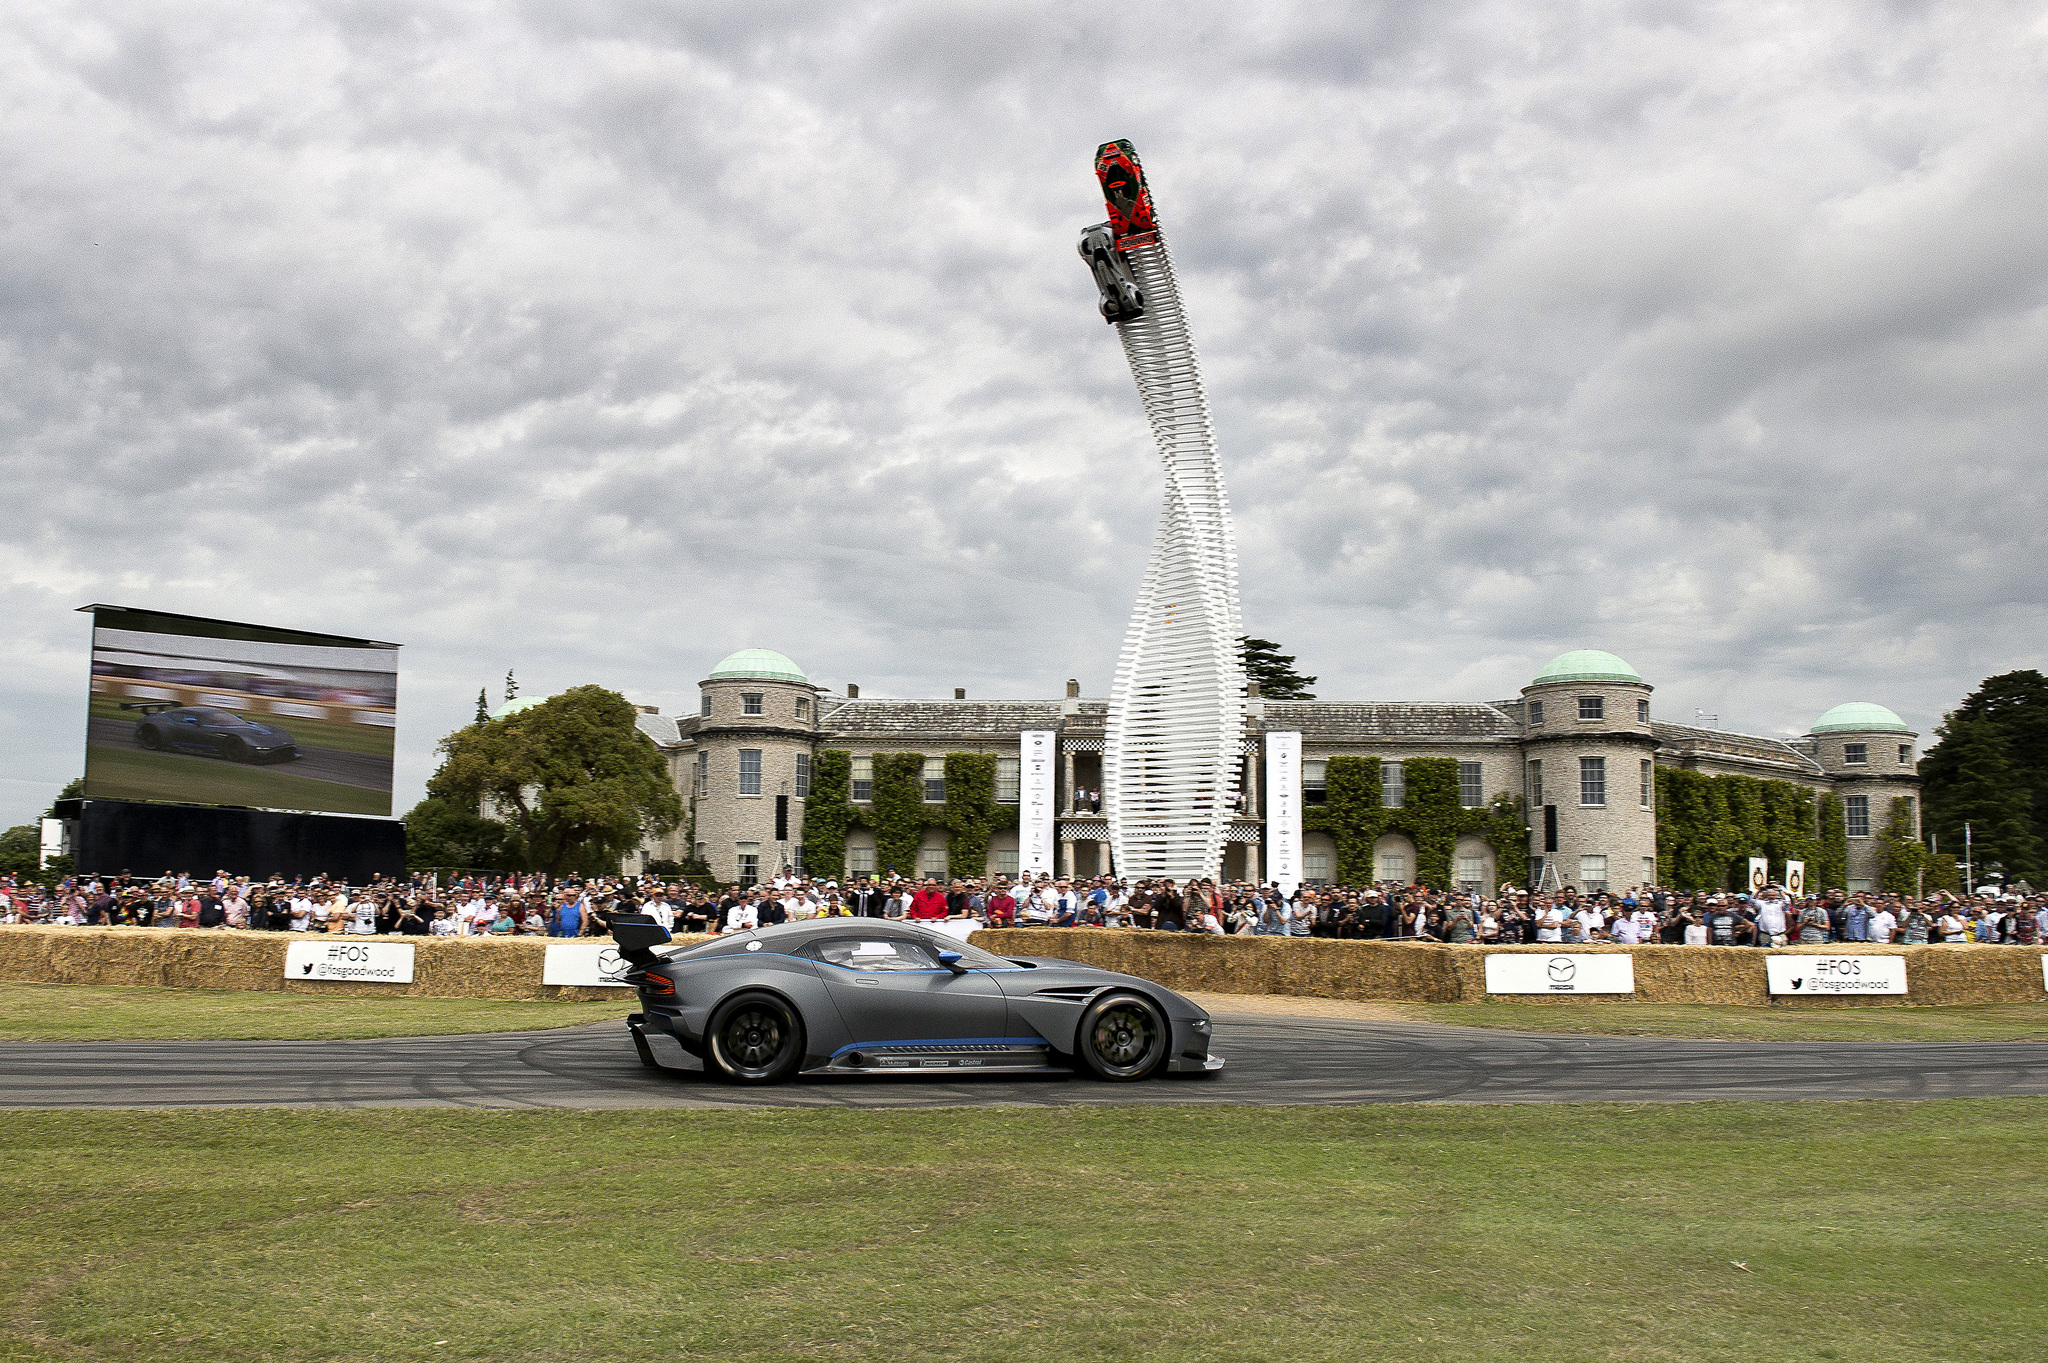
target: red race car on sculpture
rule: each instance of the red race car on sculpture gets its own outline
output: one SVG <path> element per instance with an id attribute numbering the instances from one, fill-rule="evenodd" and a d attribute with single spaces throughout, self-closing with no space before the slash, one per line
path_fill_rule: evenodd
<path id="1" fill-rule="evenodd" d="M 1121 250 L 1156 243 L 1157 226 L 1151 197 L 1134 147 L 1128 140 L 1118 140 L 1100 145 L 1096 156 L 1095 169 L 1103 190 L 1117 249 Z"/>

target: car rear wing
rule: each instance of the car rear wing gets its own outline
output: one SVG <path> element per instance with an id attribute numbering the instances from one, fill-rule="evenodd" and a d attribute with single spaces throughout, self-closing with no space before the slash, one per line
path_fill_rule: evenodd
<path id="1" fill-rule="evenodd" d="M 119 702 L 119 709 L 126 711 L 138 711 L 146 714 L 153 714 L 178 707 L 178 703 L 173 701 L 153 701 L 149 702 Z"/>
<path id="2" fill-rule="evenodd" d="M 618 914 L 612 920 L 612 936 L 619 949 L 620 957 L 635 966 L 643 969 L 659 960 L 653 949 L 672 941 L 670 932 L 661 926 L 652 916 L 643 914 Z"/>

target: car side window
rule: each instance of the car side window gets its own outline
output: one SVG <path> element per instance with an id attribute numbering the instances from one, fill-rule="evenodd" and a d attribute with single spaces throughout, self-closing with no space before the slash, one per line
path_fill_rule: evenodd
<path id="1" fill-rule="evenodd" d="M 944 968 L 931 950 L 919 942 L 897 938 L 847 938 L 826 939 L 813 945 L 808 952 L 825 963 L 864 973 L 884 973 L 937 970 Z"/>

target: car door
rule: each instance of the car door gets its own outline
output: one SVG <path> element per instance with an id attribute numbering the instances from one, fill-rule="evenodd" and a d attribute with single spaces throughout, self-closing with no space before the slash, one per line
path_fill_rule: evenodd
<path id="1" fill-rule="evenodd" d="M 172 743 L 176 746 L 187 749 L 211 748 L 211 738 L 204 733 L 199 714 L 189 711 L 175 713 L 169 732 Z"/>
<path id="2" fill-rule="evenodd" d="M 986 971 L 972 970 L 957 973 L 939 961 L 935 945 L 882 931 L 855 930 L 809 943 L 805 953 L 821 965 L 820 974 L 846 1026 L 851 1048 L 898 1043 L 990 1044 L 1005 1037 L 1006 998 Z"/>

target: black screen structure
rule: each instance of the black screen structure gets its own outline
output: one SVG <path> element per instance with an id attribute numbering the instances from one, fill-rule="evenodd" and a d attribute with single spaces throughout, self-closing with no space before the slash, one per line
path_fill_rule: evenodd
<path id="1" fill-rule="evenodd" d="M 58 816 L 71 820 L 74 855 L 79 872 L 102 875 L 128 874 L 153 877 L 171 872 L 208 876 L 218 872 L 264 879 L 275 875 L 290 879 L 323 875 L 361 886 L 380 876 L 397 880 L 405 874 L 405 826 L 399 821 L 329 815 L 171 805 L 83 798 L 59 803 Z"/>

